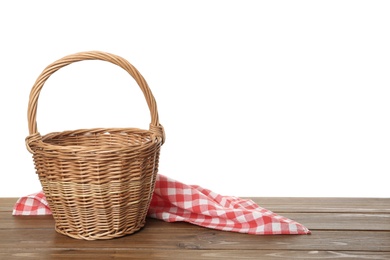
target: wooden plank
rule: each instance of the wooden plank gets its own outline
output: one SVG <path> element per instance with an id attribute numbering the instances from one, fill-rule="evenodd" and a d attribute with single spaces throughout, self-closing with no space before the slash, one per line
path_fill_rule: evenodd
<path id="1" fill-rule="evenodd" d="M 40 216 L 13 216 L 8 212 L 0 212 L 0 229 L 34 229 L 34 228 L 38 229 L 47 228 L 45 229 L 50 229 L 54 228 L 55 223 L 53 218 L 52 215 Z"/>
<path id="2" fill-rule="evenodd" d="M 162 231 L 150 228 L 144 228 L 143 230 L 134 234 L 120 238 L 108 240 L 89 241 L 73 239 L 57 233 L 52 229 L 0 229 L 0 252 L 5 248 L 13 248 L 16 244 L 19 249 L 48 248 L 46 249 L 58 248 L 71 248 L 75 249 L 88 248 L 106 248 L 117 249 L 123 248 L 152 249 L 159 249 L 163 250 L 174 249 L 199 250 L 314 250 L 321 251 L 325 250 L 336 251 L 365 251 L 390 252 L 390 232 L 358 231 L 316 231 L 311 235 L 285 235 L 259 236 L 205 229 L 201 230 L 182 229 Z"/>
<path id="3" fill-rule="evenodd" d="M 0 199 L 0 259 L 46 259 L 67 259 L 71 258 L 82 259 L 106 259 L 110 258 L 121 259 L 135 258 L 140 259 L 216 259 L 220 258 L 235 259 L 340 259 L 348 258 L 355 259 L 390 259 L 390 220 L 389 199 L 361 198 L 251 198 L 258 204 L 279 214 L 297 221 L 305 225 L 312 230 L 312 235 L 289 235 L 259 236 L 219 231 L 200 227 L 186 223 L 168 223 L 153 219 L 148 219 L 146 227 L 135 234 L 112 240 L 88 241 L 73 239 L 56 233 L 54 229 L 54 219 L 50 216 L 11 216 L 11 210 L 16 200 L 16 198 Z"/>
<path id="4" fill-rule="evenodd" d="M 0 212 L 4 212 L 7 211 L 12 212 L 13 207 L 15 204 L 17 200 L 17 198 L 0 198 Z"/>
<path id="5" fill-rule="evenodd" d="M 315 212 L 338 213 L 369 213 L 367 212 L 376 213 L 390 213 L 390 198 L 339 198 L 303 197 L 256 197 L 254 198 L 247 198 L 252 200 L 262 207 L 263 207 L 278 213 L 291 212 L 307 213 Z"/>
<path id="6" fill-rule="evenodd" d="M 257 197 L 253 198 L 246 198 L 251 199 L 259 205 L 275 212 L 276 213 L 292 212 L 307 213 L 319 212 L 334 213 L 347 213 L 351 212 L 358 213 L 390 213 L 390 198 L 300 198 L 294 197 L 290 198 L 282 197 L 267 197 L 261 198 Z M 0 198 L 0 211 L 11 211 L 18 198 Z"/>
<path id="7" fill-rule="evenodd" d="M 311 230 L 375 230 L 390 231 L 390 214 L 352 213 L 285 213 L 284 216 L 292 219 L 306 226 Z M 8 212 L 0 212 L 0 228 L 14 229 L 38 227 L 39 228 L 51 228 L 55 225 L 52 216 L 13 216 Z M 184 228 L 186 227 L 191 228 L 191 226 L 181 225 L 178 223 L 164 223 L 161 221 L 153 219 L 148 219 L 147 225 L 152 225 L 152 227 L 157 228 L 169 229 Z"/>
<path id="8" fill-rule="evenodd" d="M 390 214 L 378 213 L 379 214 L 365 213 L 289 213 L 285 212 L 284 216 L 292 219 L 306 226 L 311 230 L 371 230 L 386 231 L 390 231 Z"/>
<path id="9" fill-rule="evenodd" d="M 375 259 L 379 260 L 390 259 L 390 252 L 340 251 L 295 251 L 291 250 L 287 251 L 273 250 L 249 250 L 245 251 L 239 250 L 150 250 L 128 249 L 119 250 L 115 249 L 89 249 L 85 250 L 81 249 L 51 249 L 47 250 L 43 249 L 29 249 L 29 250 L 10 248 L 0 252 L 0 259 L 14 260 L 15 259 L 76 259 L 80 260 L 89 259 L 154 259 L 185 259 L 194 260 L 203 259 L 207 260 L 212 259 L 260 259 L 265 260 L 288 259 L 330 259 L 334 260 L 355 259 Z"/>

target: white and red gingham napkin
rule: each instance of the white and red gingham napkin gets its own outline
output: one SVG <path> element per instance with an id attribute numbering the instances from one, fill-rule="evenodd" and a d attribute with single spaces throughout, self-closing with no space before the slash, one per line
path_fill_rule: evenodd
<path id="1" fill-rule="evenodd" d="M 152 218 L 161 219 L 168 222 L 182 221 L 209 228 L 221 230 L 260 235 L 283 234 L 310 234 L 310 231 L 302 225 L 292 220 L 276 214 L 271 211 L 259 206 L 251 200 L 243 199 L 236 197 L 220 195 L 196 185 L 187 185 L 162 175 L 158 175 L 150 207 L 147 215 Z M 31 195 L 20 198 L 14 206 L 13 215 L 45 215 L 52 214 L 42 191 Z"/>

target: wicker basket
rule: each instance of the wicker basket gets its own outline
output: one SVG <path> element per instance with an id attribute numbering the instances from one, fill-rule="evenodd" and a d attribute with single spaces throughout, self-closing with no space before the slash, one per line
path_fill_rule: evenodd
<path id="1" fill-rule="evenodd" d="M 146 82 L 140 73 L 127 61 L 119 56 L 102 52 L 93 51 L 73 54 L 65 57 L 49 65 L 41 74 L 36 81 L 31 91 L 28 106 L 28 113 L 29 135 L 26 139 L 27 148 L 33 155 L 36 170 L 54 217 L 56 231 L 73 238 L 89 240 L 115 238 L 136 232 L 144 226 L 147 212 L 153 193 L 158 167 L 160 148 L 165 138 L 163 128 L 159 123 L 157 108 L 155 100 Z M 119 66 L 125 70 L 135 79 L 145 96 L 151 115 L 150 130 L 144 130 L 136 128 L 100 128 L 50 133 L 42 136 L 38 133 L 36 121 L 37 103 L 40 92 L 46 80 L 56 71 L 65 66 L 83 60 L 100 60 L 107 61 Z"/>

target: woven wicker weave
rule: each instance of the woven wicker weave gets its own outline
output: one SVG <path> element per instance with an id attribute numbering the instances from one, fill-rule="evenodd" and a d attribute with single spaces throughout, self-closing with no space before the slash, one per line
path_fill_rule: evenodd
<path id="1" fill-rule="evenodd" d="M 90 240 L 116 238 L 135 232 L 144 226 L 146 216 L 153 192 L 158 167 L 160 148 L 164 141 L 165 137 L 163 129 L 159 122 L 156 102 L 146 82 L 140 73 L 126 60 L 118 56 L 107 53 L 94 51 L 73 54 L 65 57 L 49 65 L 41 74 L 36 81 L 30 93 L 28 112 L 29 135 L 26 139 L 27 149 L 32 153 L 37 173 L 55 220 L 55 228 L 57 232 L 74 238 Z M 41 136 L 38 132 L 36 121 L 37 105 L 39 94 L 46 80 L 55 72 L 66 65 L 83 60 L 101 60 L 110 62 L 119 66 L 125 70 L 135 79 L 145 96 L 151 115 L 150 130 L 145 130 L 134 128 L 110 128 L 88 129 L 51 133 Z"/>

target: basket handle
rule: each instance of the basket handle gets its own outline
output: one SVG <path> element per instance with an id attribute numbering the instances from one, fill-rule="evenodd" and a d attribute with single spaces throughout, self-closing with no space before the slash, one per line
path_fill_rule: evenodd
<path id="1" fill-rule="evenodd" d="M 143 77 L 134 66 L 133 66 L 125 59 L 116 55 L 104 52 L 96 51 L 90 51 L 88 52 L 81 52 L 66 56 L 58 60 L 47 66 L 39 76 L 33 86 L 30 93 L 28 107 L 28 124 L 30 136 L 38 134 L 36 118 L 38 100 L 40 92 L 44 84 L 52 74 L 61 68 L 76 62 L 87 60 L 100 60 L 110 62 L 122 68 L 132 76 L 143 92 L 149 108 L 151 117 L 150 130 L 154 135 L 162 138 L 162 142 L 164 142 L 165 136 L 163 129 L 159 122 L 157 107 L 155 99 L 147 83 Z"/>

